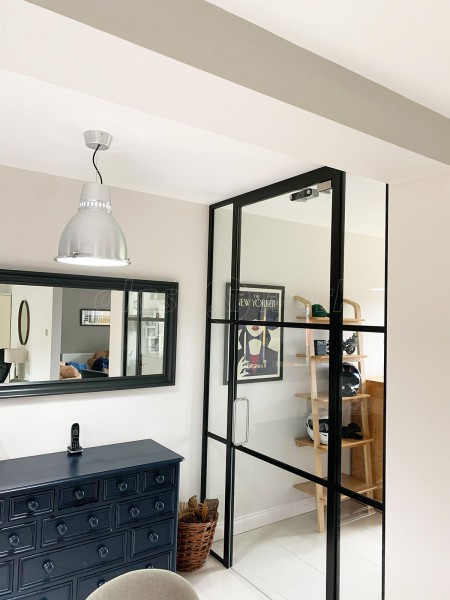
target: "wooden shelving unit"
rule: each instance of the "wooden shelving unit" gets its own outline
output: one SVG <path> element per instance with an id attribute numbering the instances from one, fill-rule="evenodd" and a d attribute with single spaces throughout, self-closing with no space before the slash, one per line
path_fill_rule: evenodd
<path id="1" fill-rule="evenodd" d="M 371 445 L 374 441 L 369 432 L 368 403 L 370 396 L 366 389 L 365 360 L 368 356 L 364 354 L 362 333 L 359 331 L 357 341 L 357 352 L 353 354 L 343 354 L 342 361 L 356 364 L 361 375 L 361 385 L 359 391 L 356 395 L 342 397 L 342 401 L 358 407 L 359 418 L 363 440 L 342 439 L 342 448 L 352 450 L 357 449 L 361 458 L 360 463 L 359 477 L 345 474 L 341 474 L 341 482 L 344 487 L 372 498 L 377 487 L 372 478 Z M 319 422 L 319 408 L 327 404 L 329 400 L 327 394 L 318 391 L 317 365 L 329 362 L 329 355 L 316 355 L 314 351 L 314 336 L 315 330 L 309 329 L 306 332 L 306 354 L 297 354 L 297 357 L 304 357 L 309 367 L 309 379 L 310 389 L 309 393 L 298 393 L 294 395 L 306 401 L 310 404 L 313 423 L 313 439 L 308 437 L 295 439 L 296 445 L 301 448 L 309 447 L 313 449 L 315 456 L 315 475 L 325 479 L 322 464 L 322 456 L 328 452 L 328 446 L 320 443 Z M 307 481 L 293 486 L 304 493 L 316 497 L 317 506 L 318 526 L 320 532 L 325 532 L 325 515 L 327 500 L 327 492 L 326 487 Z M 302 296 L 294 296 L 295 300 L 303 305 L 305 315 L 296 318 L 308 323 L 329 323 L 329 317 L 312 317 L 312 303 Z M 359 304 L 345 298 L 343 302 L 352 308 L 354 316 L 350 318 L 344 318 L 344 324 L 361 324 L 363 321 Z M 342 495 L 343 500 L 347 496 Z"/>

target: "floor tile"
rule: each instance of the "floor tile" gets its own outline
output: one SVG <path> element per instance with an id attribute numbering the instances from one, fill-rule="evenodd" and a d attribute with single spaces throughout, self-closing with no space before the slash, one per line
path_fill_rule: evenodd
<path id="1" fill-rule="evenodd" d="M 195 588 L 201 600 L 296 600 L 301 597 L 310 600 L 325 600 L 326 535 L 317 532 L 316 512 L 315 511 L 234 536 L 234 568 L 227 570 L 219 562 L 210 556 L 203 568 L 192 573 L 182 574 Z M 378 513 L 368 517 L 345 523 L 341 531 L 341 600 L 381 600 L 381 518 Z M 212 546 L 221 553 L 224 541 L 219 541 Z"/>
<path id="2" fill-rule="evenodd" d="M 191 573 L 180 573 L 196 590 L 202 600 L 228 600 L 232 599 L 241 600 L 260 600 L 267 597 L 264 594 L 253 586 L 231 569 L 226 569 L 215 559 L 209 557 L 204 567 Z"/>

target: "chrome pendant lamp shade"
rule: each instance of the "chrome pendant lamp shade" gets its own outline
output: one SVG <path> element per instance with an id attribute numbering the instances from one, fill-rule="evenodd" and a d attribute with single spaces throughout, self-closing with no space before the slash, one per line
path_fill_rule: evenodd
<path id="1" fill-rule="evenodd" d="M 58 256 L 54 259 L 59 262 L 89 266 L 124 266 L 130 264 L 125 237 L 118 223 L 113 217 L 108 186 L 98 183 L 88 183 L 83 185 L 78 211 L 67 224 L 61 236 L 58 249 Z M 90 147 L 95 149 L 93 160 L 94 166 L 102 180 L 95 163 L 95 155 L 97 151 L 108 148 L 111 137 L 103 132 L 85 132 L 86 144 Z M 109 136 L 108 140 L 101 136 Z"/>

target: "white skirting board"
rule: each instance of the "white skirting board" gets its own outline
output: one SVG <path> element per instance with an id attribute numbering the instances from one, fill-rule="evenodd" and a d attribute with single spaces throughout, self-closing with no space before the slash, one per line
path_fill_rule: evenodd
<path id="1" fill-rule="evenodd" d="M 235 518 L 234 525 L 234 535 L 239 534 L 302 514 L 316 510 L 316 497 L 309 497 L 302 500 L 249 514 Z M 217 525 L 214 540 L 217 541 L 224 538 L 224 521 L 219 521 Z"/>

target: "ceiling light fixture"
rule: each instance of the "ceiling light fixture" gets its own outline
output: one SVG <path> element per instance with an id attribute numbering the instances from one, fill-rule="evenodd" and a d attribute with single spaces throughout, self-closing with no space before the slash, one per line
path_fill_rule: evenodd
<path id="1" fill-rule="evenodd" d="M 58 248 L 58 255 L 54 260 L 60 262 L 76 265 L 93 266 L 125 266 L 130 264 L 130 260 L 127 256 L 127 244 L 122 230 L 112 215 L 112 211 L 108 186 L 103 185 L 102 177 L 95 162 L 96 155 L 99 150 L 106 150 L 110 147 L 112 136 L 104 131 L 91 130 L 84 132 L 86 146 L 94 151 L 92 161 L 101 183 L 87 183 L 83 185 L 78 211 L 76 215 L 69 221 L 62 233 Z"/>

